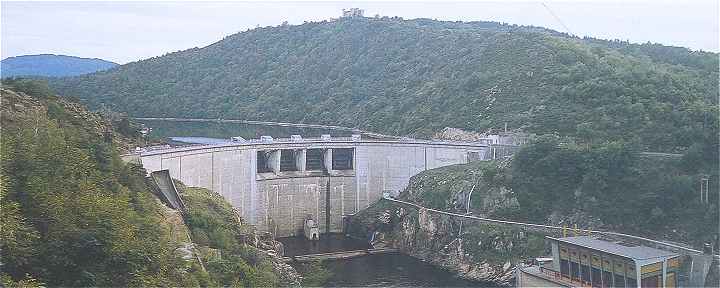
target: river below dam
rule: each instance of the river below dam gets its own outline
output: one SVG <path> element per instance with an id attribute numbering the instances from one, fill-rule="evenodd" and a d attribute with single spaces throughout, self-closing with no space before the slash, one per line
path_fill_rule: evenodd
<path id="1" fill-rule="evenodd" d="M 494 287 L 491 283 L 474 282 L 458 278 L 451 273 L 409 256 L 401 254 L 375 254 L 348 259 L 334 260 L 326 260 L 321 262 L 322 267 L 331 274 L 323 284 L 324 287 Z M 301 237 L 290 237 L 277 239 L 285 246 L 285 256 L 292 256 L 319 253 L 345 251 L 371 248 L 365 241 L 346 237 L 341 234 L 322 235 L 319 241 L 308 241 Z"/>
<path id="2" fill-rule="evenodd" d="M 493 287 L 489 284 L 464 280 L 456 277 L 452 273 L 435 267 L 412 257 L 400 254 L 384 254 L 380 255 L 371 255 L 342 260 L 325 261 L 322 265 L 333 274 L 324 285 L 328 287 L 346 287 L 350 286 L 375 287 Z"/>

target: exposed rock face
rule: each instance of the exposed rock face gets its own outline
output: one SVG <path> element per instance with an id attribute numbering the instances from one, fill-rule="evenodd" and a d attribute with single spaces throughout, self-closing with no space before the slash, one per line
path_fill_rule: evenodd
<path id="1" fill-rule="evenodd" d="M 381 200 L 356 215 L 349 231 L 358 237 L 373 236 L 373 244 L 398 248 L 404 253 L 456 273 L 460 277 L 476 281 L 491 282 L 496 285 L 511 286 L 514 280 L 515 263 L 546 254 L 544 234 L 535 231 L 529 232 L 515 226 L 488 223 L 456 217 L 385 200 Z M 400 194 L 399 198 L 425 207 L 462 214 L 467 212 L 468 206 L 473 215 L 484 217 L 491 216 L 502 210 L 517 209 L 518 203 L 512 192 L 505 187 L 506 180 L 500 172 L 506 168 L 503 163 L 477 162 L 464 165 L 449 166 L 424 172 L 412 178 L 407 189 Z"/>
<path id="2" fill-rule="evenodd" d="M 546 223 L 550 225 L 557 226 L 565 226 L 569 228 L 574 228 L 576 224 L 579 227 L 583 229 L 598 230 L 613 230 L 611 227 L 602 222 L 602 220 L 586 212 L 584 212 L 578 209 L 575 209 L 569 213 L 564 214 L 556 211 L 550 214 L 547 219 Z"/>
<path id="3" fill-rule="evenodd" d="M 488 130 L 484 133 L 480 133 L 476 132 L 463 130 L 458 128 L 447 127 L 433 135 L 433 139 L 473 142 L 483 142 L 491 144 L 512 145 L 521 145 L 527 143 L 530 135 L 520 131 L 504 132 Z"/>
<path id="4" fill-rule="evenodd" d="M 466 131 L 458 128 L 447 127 L 442 130 L 434 134 L 432 138 L 437 139 L 445 140 L 466 141 L 479 141 L 485 138 L 483 134 L 475 132 L 470 131 Z"/>
<path id="5" fill-rule="evenodd" d="M 281 261 L 280 257 L 274 256 L 272 262 L 273 266 L 273 270 L 279 275 L 280 279 L 280 287 L 300 287 L 301 285 L 300 281 L 301 277 L 297 270 L 290 265 Z"/>
<path id="6" fill-rule="evenodd" d="M 167 223 L 170 230 L 170 235 L 175 242 L 182 244 L 191 242 L 189 235 L 189 231 L 184 221 L 182 214 L 177 210 L 168 207 L 161 202 L 159 198 L 154 198 L 160 208 L 166 223 Z"/>
<path id="7" fill-rule="evenodd" d="M 454 211 L 460 213 L 466 213 L 468 205 L 474 215 L 488 216 L 500 210 L 519 207 L 519 204 L 512 191 L 506 187 L 504 173 L 500 173 L 506 168 L 504 162 L 485 162 L 481 161 L 462 165 L 454 165 L 426 171 L 412 177 L 407 189 L 399 195 L 401 199 L 435 209 L 446 211 Z"/>
<path id="8" fill-rule="evenodd" d="M 281 257 L 283 256 L 284 248 L 281 242 L 274 240 L 271 233 L 267 232 L 258 232 L 254 229 L 251 233 L 251 237 L 253 242 L 253 246 L 265 252 L 270 259 L 275 273 L 280 277 L 280 287 L 299 287 L 301 286 L 300 282 L 301 276 L 295 268 L 288 264 L 282 261 Z"/>
<path id="9" fill-rule="evenodd" d="M 401 252 L 456 273 L 460 277 L 474 281 L 491 282 L 496 285 L 509 286 L 513 284 L 515 272 L 514 261 L 518 259 L 529 258 L 541 255 L 544 251 L 543 239 L 541 235 L 532 235 L 519 230 L 515 230 L 499 227 L 490 227 L 465 220 L 461 225 L 460 220 L 447 215 L 438 214 L 422 209 L 407 208 L 393 205 L 386 201 L 379 202 L 357 215 L 350 232 L 357 236 L 375 234 L 375 240 L 381 244 L 400 249 Z M 540 239 L 539 247 L 532 247 L 537 245 L 536 239 Z"/>

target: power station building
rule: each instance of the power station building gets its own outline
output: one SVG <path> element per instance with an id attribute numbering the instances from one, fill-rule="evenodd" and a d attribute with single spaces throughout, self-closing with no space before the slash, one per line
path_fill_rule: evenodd
<path id="1" fill-rule="evenodd" d="M 546 262 L 530 267 L 524 267 L 518 270 L 518 287 L 676 287 L 680 263 L 679 255 L 674 253 L 649 247 L 603 240 L 589 236 L 556 238 L 548 237 L 552 248 L 552 258 L 548 258 Z"/>

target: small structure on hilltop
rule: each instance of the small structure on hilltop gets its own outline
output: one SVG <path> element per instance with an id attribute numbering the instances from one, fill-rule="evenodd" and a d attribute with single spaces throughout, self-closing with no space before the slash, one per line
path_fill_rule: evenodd
<path id="1" fill-rule="evenodd" d="M 523 267 L 518 270 L 518 287 L 677 287 L 680 264 L 680 257 L 675 253 L 644 246 L 608 241 L 589 236 L 577 236 L 558 238 L 546 237 L 552 248 L 552 256 L 551 260 L 538 261 L 535 266 Z"/>
<path id="2" fill-rule="evenodd" d="M 348 9 L 344 9 L 342 10 L 343 14 L 342 17 L 349 18 L 359 17 L 363 17 L 364 15 L 364 10 L 359 8 L 350 8 Z"/>

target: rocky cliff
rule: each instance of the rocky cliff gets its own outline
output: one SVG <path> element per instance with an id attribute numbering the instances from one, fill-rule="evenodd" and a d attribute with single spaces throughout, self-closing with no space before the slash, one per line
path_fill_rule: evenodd
<path id="1" fill-rule="evenodd" d="M 544 235 L 495 225 L 483 224 L 425 210 L 406 207 L 384 200 L 382 200 L 356 216 L 352 225 L 352 235 L 370 238 L 375 246 L 388 246 L 400 249 L 401 252 L 448 270 L 463 278 L 476 281 L 487 282 L 502 286 L 512 286 L 514 279 L 515 265 L 541 255 L 545 253 Z"/>
<path id="2" fill-rule="evenodd" d="M 488 282 L 502 286 L 512 286 L 514 279 L 515 264 L 546 254 L 544 234 L 524 231 L 517 228 L 463 219 L 385 200 L 381 200 L 354 217 L 350 231 L 354 236 L 368 238 L 376 246 L 388 246 L 397 248 L 404 253 L 448 270 L 463 278 L 476 281 Z M 453 171 L 460 169 L 466 172 L 467 167 L 448 167 L 438 171 L 429 171 L 416 176 L 412 179 L 408 189 L 401 193 L 400 198 L 442 210 L 453 210 L 457 207 L 464 212 L 468 191 L 473 191 L 472 207 L 478 207 L 476 214 L 492 213 L 497 209 L 516 206 L 516 202 L 508 191 L 498 188 L 492 184 L 491 176 L 483 173 L 487 165 L 497 164 L 479 163 L 469 169 L 477 173 L 476 180 L 464 183 L 453 177 Z M 442 181 L 445 187 L 452 187 L 443 192 L 437 185 L 439 175 L 445 175 Z M 436 194 L 426 193 L 434 190 Z"/>
<path id="3" fill-rule="evenodd" d="M 349 231 L 357 237 L 364 237 L 377 245 L 385 245 L 400 249 L 404 253 L 452 271 L 461 277 L 473 280 L 492 282 L 497 285 L 512 285 L 516 265 L 550 253 L 544 241 L 545 236 L 560 236 L 562 230 L 530 228 L 469 219 L 437 212 L 432 209 L 463 215 L 469 213 L 474 216 L 496 219 L 597 230 L 614 231 L 630 234 L 634 233 L 606 223 L 601 213 L 574 204 L 578 197 L 560 201 L 558 196 L 545 196 L 539 200 L 527 201 L 528 195 L 521 195 L 517 185 L 519 176 L 510 170 L 518 162 L 477 162 L 468 164 L 450 166 L 422 172 L 412 178 L 406 190 L 401 193 L 397 199 L 419 205 L 427 209 L 383 199 L 356 215 Z M 548 208 L 544 215 L 533 211 L 541 200 L 562 202 L 562 206 L 571 208 L 565 210 Z M 625 212 L 635 217 L 643 217 L 643 213 L 626 208 Z M 652 238 L 668 240 L 668 236 L 659 237 L 658 229 L 653 235 L 637 234 Z M 716 270 L 705 279 L 710 282 L 718 278 Z M 527 185 L 541 185 L 543 178 L 536 178 Z M 693 228 L 696 224 L 681 226 L 686 229 Z M 614 240 L 629 241 L 626 237 Z M 556 187 L 549 185 L 547 191 Z"/>

